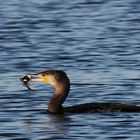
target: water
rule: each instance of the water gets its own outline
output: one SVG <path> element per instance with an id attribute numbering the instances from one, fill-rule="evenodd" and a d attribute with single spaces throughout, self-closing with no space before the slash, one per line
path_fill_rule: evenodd
<path id="1" fill-rule="evenodd" d="M 32 88 L 35 90 L 29 93 L 22 85 L 19 79 L 24 73 L 33 73 L 43 71 L 49 69 L 60 69 L 66 71 L 71 80 L 71 91 L 68 98 L 65 103 L 64 106 L 90 102 L 117 102 L 135 104 L 140 105 L 140 55 L 140 2 L 137 0 L 114 1 L 106 0 L 77 0 L 73 1 L 65 0 L 61 1 L 57 0 L 37 0 L 23 1 L 17 0 L 9 1 L 1 1 L 0 8 L 0 140 L 26 140 L 67 139 L 85 140 L 92 139 L 123 139 L 135 140 L 140 138 L 139 130 L 140 130 L 140 113 L 106 113 L 84 114 L 61 116 L 50 115 L 42 112 L 46 108 L 53 91 L 51 87 L 40 83 L 33 83 Z"/>

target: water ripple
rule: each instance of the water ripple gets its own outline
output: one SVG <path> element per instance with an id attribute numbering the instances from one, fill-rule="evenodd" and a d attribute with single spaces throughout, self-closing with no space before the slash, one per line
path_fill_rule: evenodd
<path id="1" fill-rule="evenodd" d="M 31 0 L 22 2 L 18 0 L 11 1 L 7 0 L 2 2 L 0 6 L 0 50 L 1 54 L 0 65 L 1 65 L 0 72 L 0 139 L 8 140 L 21 139 L 26 140 L 36 139 L 40 140 L 47 139 L 105 139 L 139 139 L 140 120 L 139 113 L 107 113 L 67 115 L 57 116 L 51 115 L 45 112 L 53 91 L 51 87 L 41 84 L 32 84 L 34 91 L 29 93 L 22 84 L 19 78 L 25 73 L 34 73 L 49 69 L 60 69 L 66 71 L 70 77 L 71 85 L 71 90 L 67 100 L 63 106 L 68 106 L 81 103 L 94 102 L 118 102 L 135 104 L 140 105 L 139 96 L 140 86 L 139 82 L 140 72 L 139 74 L 140 66 L 139 62 L 140 58 L 140 43 L 139 39 L 140 25 L 139 27 L 140 16 L 139 0 L 113 1 L 98 0 L 94 1 L 90 0 L 62 1 L 53 0 L 43 1 Z"/>

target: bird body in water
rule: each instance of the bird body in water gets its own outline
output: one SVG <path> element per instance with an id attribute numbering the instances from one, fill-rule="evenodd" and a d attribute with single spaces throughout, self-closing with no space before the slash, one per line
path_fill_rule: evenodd
<path id="1" fill-rule="evenodd" d="M 28 89 L 30 89 L 27 83 L 29 81 L 38 81 L 42 82 L 47 83 L 53 86 L 55 91 L 54 95 L 51 99 L 48 105 L 48 111 L 51 113 L 57 114 L 70 113 L 81 113 L 100 112 L 140 112 L 140 106 L 131 105 L 127 104 L 115 103 L 91 103 L 81 104 L 73 106 L 67 107 L 63 107 L 62 105 L 65 101 L 67 97 L 70 90 L 70 81 L 67 75 L 64 71 L 56 70 L 47 70 L 49 71 L 44 71 L 37 74 L 31 75 L 30 74 L 23 76 L 22 81 L 25 82 L 26 80 L 26 85 Z"/>

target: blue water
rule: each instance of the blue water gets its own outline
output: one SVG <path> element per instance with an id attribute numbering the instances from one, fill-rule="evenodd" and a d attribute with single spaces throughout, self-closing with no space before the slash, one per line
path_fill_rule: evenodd
<path id="1" fill-rule="evenodd" d="M 102 140 L 117 139 L 140 140 L 140 113 L 105 113 L 83 114 L 60 116 L 51 115 L 42 112 L 42 110 L 47 109 L 47 105 L 53 93 L 52 87 L 41 83 L 32 83 L 32 87 L 35 91 L 28 92 L 19 79 L 25 73 L 34 73 L 50 69 L 55 69 L 64 70 L 70 78 L 71 82 L 71 92 L 63 106 L 68 106 L 76 104 L 92 102 L 116 102 L 140 105 L 140 4 L 139 0 L 119 0 L 115 1 L 107 0 L 76 0 L 72 1 L 68 0 L 25 0 L 1 1 L 0 2 L 0 140 L 43 140 L 52 139 L 89 140 L 93 139 Z"/>

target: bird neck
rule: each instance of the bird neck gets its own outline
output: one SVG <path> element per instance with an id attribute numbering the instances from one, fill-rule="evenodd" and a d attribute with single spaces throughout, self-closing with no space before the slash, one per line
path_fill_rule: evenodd
<path id="1" fill-rule="evenodd" d="M 50 101 L 48 105 L 48 111 L 52 113 L 62 113 L 63 111 L 63 106 L 62 105 L 66 99 L 68 95 L 70 87 L 69 85 L 65 85 L 61 86 L 59 84 L 58 89 L 56 86 L 55 89 L 55 93 L 51 100 Z"/>

